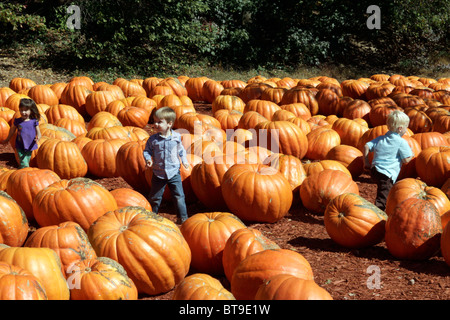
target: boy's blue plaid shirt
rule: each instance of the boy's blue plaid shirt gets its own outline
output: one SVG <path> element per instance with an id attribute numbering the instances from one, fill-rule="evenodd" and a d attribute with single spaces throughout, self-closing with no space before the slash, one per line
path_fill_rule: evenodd
<path id="1" fill-rule="evenodd" d="M 153 164 L 152 169 L 154 174 L 159 178 L 165 179 L 169 179 L 179 172 L 181 163 L 188 163 L 186 155 L 186 151 L 183 146 L 181 140 L 181 136 L 178 132 L 171 130 L 171 134 L 166 137 L 161 136 L 159 133 L 150 136 L 147 142 L 143 153 L 145 160 L 153 159 Z"/>

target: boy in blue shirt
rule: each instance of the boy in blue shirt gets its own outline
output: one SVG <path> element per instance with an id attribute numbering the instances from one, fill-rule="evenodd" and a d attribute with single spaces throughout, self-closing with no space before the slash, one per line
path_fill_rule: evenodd
<path id="1" fill-rule="evenodd" d="M 387 120 L 388 132 L 384 135 L 378 137 L 365 144 L 364 149 L 364 167 L 370 170 L 372 179 L 377 183 L 377 194 L 375 204 L 377 207 L 384 211 L 388 194 L 393 185 L 396 181 L 401 169 L 402 164 L 408 163 L 414 156 L 413 152 L 406 140 L 402 138 L 408 127 L 410 119 L 404 112 L 397 110 L 389 114 Z M 373 158 L 371 168 L 368 159 L 369 152 L 373 152 Z"/>
<path id="2" fill-rule="evenodd" d="M 176 118 L 176 114 L 174 110 L 168 107 L 164 107 L 156 110 L 154 117 L 154 122 L 157 133 L 150 136 L 146 144 L 143 154 L 148 168 L 152 168 L 152 173 L 151 188 L 149 196 L 149 201 L 152 207 L 153 212 L 158 213 L 166 185 L 168 185 L 172 195 L 175 200 L 179 216 L 179 222 L 183 223 L 188 218 L 181 178 L 180 173 L 180 160 L 185 168 L 189 167 L 185 150 L 181 142 L 181 135 L 177 132 L 171 129 Z"/>

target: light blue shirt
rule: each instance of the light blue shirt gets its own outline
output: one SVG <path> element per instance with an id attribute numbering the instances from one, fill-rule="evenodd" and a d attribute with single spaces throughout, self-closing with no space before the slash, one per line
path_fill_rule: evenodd
<path id="1" fill-rule="evenodd" d="M 156 175 L 158 178 L 165 179 L 170 179 L 178 173 L 180 168 L 180 158 L 182 163 L 188 163 L 185 150 L 181 141 L 181 136 L 178 132 L 171 130 L 171 134 L 166 137 L 161 136 L 159 133 L 151 135 L 148 139 L 143 153 L 145 160 L 153 159 L 152 173 Z"/>
<path id="2" fill-rule="evenodd" d="M 369 152 L 374 152 L 372 163 L 372 167 L 375 167 L 377 171 L 391 178 L 395 184 L 401 169 L 403 159 L 413 156 L 413 152 L 406 140 L 397 133 L 389 131 L 384 135 L 380 136 L 372 140 L 366 144 L 369 148 Z"/>

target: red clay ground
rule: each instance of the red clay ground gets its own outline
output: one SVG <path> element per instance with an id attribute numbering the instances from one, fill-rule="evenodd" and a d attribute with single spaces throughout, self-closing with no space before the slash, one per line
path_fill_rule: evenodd
<path id="1" fill-rule="evenodd" d="M 266 236 L 274 241 L 282 248 L 294 250 L 302 254 L 310 263 L 314 273 L 315 281 L 329 292 L 334 300 L 448 300 L 450 296 L 450 268 L 441 256 L 436 256 L 426 261 L 403 261 L 395 259 L 388 251 L 384 242 L 369 248 L 358 250 L 350 250 L 342 247 L 332 241 L 326 232 L 323 221 L 323 216 L 311 213 L 299 204 L 293 206 L 289 213 L 281 220 L 272 224 L 259 223 L 246 226 L 258 229 Z M 356 179 L 360 192 L 363 197 L 373 202 L 376 190 L 368 175 L 364 174 Z M 9 145 L 0 145 L 0 166 L 16 167 L 13 151 Z M 121 178 L 107 178 L 98 179 L 94 177 L 90 177 L 103 185 L 110 190 L 121 187 L 131 187 Z M 161 215 L 173 221 L 177 220 L 174 209 L 170 202 L 166 202 L 161 209 Z M 140 295 L 141 300 L 172 300 L 173 291 L 156 296 Z M 208 211 L 200 203 L 188 205 L 188 215 Z M 378 271 L 380 276 L 379 288 L 375 287 L 373 282 L 374 270 Z M 219 278 L 226 288 L 230 288 L 225 276 Z M 198 106 L 202 112 L 208 112 L 208 106 Z"/>

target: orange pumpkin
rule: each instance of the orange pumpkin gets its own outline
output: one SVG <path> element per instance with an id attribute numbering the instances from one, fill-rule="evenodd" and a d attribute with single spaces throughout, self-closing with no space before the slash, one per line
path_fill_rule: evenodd
<path id="1" fill-rule="evenodd" d="M 100 139 L 114 139 L 116 138 L 120 139 L 124 139 L 128 141 L 136 141 L 138 140 L 136 135 L 130 132 L 129 128 L 125 127 L 121 124 L 119 125 L 100 127 L 98 126 L 88 129 L 88 134 L 87 132 L 86 137 L 93 140 Z"/>
<path id="2" fill-rule="evenodd" d="M 82 116 L 87 115 L 86 106 L 86 98 L 92 91 L 85 86 L 74 83 L 73 84 L 69 83 L 64 89 L 61 94 L 60 101 L 61 104 L 69 105 L 75 108 Z"/>
<path id="3" fill-rule="evenodd" d="M 77 177 L 82 177 L 86 175 L 88 171 L 88 166 L 78 146 L 74 142 L 61 140 L 53 138 L 49 138 L 40 145 L 36 156 L 38 168 L 52 170 L 62 179 L 71 179 Z"/>
<path id="4" fill-rule="evenodd" d="M 71 300 L 138 300 L 138 292 L 134 282 L 130 279 L 122 266 L 112 259 L 105 257 L 99 257 L 88 259 L 80 260 L 73 265 L 71 273 L 68 278 L 69 285 L 71 285 Z"/>
<path id="5" fill-rule="evenodd" d="M 184 85 L 187 91 L 187 94 L 192 101 L 205 101 L 205 99 L 203 95 L 203 86 L 206 81 L 210 79 L 205 76 L 199 76 L 201 77 L 196 77 L 190 78 L 186 81 Z"/>
<path id="6" fill-rule="evenodd" d="M 127 140 L 119 138 L 115 139 L 97 139 L 90 141 L 86 143 L 81 151 L 82 155 L 86 161 L 88 167 L 88 171 L 95 176 L 100 177 L 118 177 L 116 162 L 116 158 L 118 151 L 122 145 L 128 142 Z"/>
<path id="7" fill-rule="evenodd" d="M 377 244 L 383 240 L 385 231 L 385 223 L 387 219 L 387 215 L 372 203 L 360 196 L 352 193 L 344 193 L 333 198 L 327 206 L 324 212 L 324 222 L 327 233 L 333 241 L 347 248 L 361 248 L 371 246 Z"/>
<path id="8" fill-rule="evenodd" d="M 18 204 L 24 211 L 28 220 L 33 222 L 35 219 L 33 213 L 32 201 L 41 190 L 53 183 L 62 180 L 54 171 L 47 169 L 41 169 L 33 167 L 26 168 L 15 170 L 9 177 L 7 182 L 6 191 Z"/>
<path id="9" fill-rule="evenodd" d="M 222 262 L 225 275 L 231 283 L 233 273 L 238 264 L 247 257 L 255 253 L 268 249 L 279 249 L 279 247 L 276 243 L 265 236 L 258 229 L 250 228 L 244 228 L 242 229 L 238 229 L 230 235 L 223 249 Z"/>
<path id="10" fill-rule="evenodd" d="M 332 148 L 327 154 L 326 159 L 338 161 L 344 165 L 348 169 L 354 179 L 359 176 L 364 172 L 364 165 L 363 154 L 360 150 L 353 146 L 341 144 Z"/>
<path id="11" fill-rule="evenodd" d="M 386 223 L 385 242 L 389 252 L 395 257 L 399 259 L 416 260 L 425 260 L 433 256 L 439 251 L 440 245 L 440 239 L 442 232 L 442 225 L 440 216 L 436 207 L 426 200 L 415 198 L 408 198 L 397 205 L 389 216 Z"/>
<path id="12" fill-rule="evenodd" d="M 69 300 L 70 296 L 69 288 L 61 269 L 61 263 L 55 251 L 49 248 L 12 247 L 7 247 L 0 250 L 0 261 L 19 267 L 28 271 L 36 277 L 41 283 L 47 295 L 48 300 Z"/>
<path id="13" fill-rule="evenodd" d="M 330 201 L 337 196 L 344 193 L 354 193 L 359 195 L 359 188 L 355 181 L 353 181 L 351 175 L 345 173 L 339 170 L 327 169 L 311 174 L 305 179 L 300 187 L 300 197 L 305 208 L 317 213 L 324 213 L 327 206 Z"/>
<path id="14" fill-rule="evenodd" d="M 441 253 L 443 257 L 446 264 L 450 266 L 450 224 L 448 223 L 447 222 L 445 226 L 444 226 L 440 241 L 440 245 Z"/>
<path id="15" fill-rule="evenodd" d="M 214 278 L 210 275 L 202 273 L 196 273 L 188 276 L 179 283 L 175 289 L 172 300 L 235 300 L 234 296 L 226 289 L 218 279 Z"/>
<path id="16" fill-rule="evenodd" d="M 28 96 L 38 104 L 46 104 L 50 106 L 57 105 L 59 101 L 59 100 L 56 94 L 49 86 L 45 85 L 36 85 L 32 87 L 31 87 L 29 91 L 28 92 Z"/>
<path id="17" fill-rule="evenodd" d="M 87 133 L 87 131 L 85 123 L 77 120 L 73 120 L 68 118 L 63 118 L 56 120 L 54 124 L 59 127 L 61 127 L 71 132 L 74 136 L 78 137 L 81 136 L 85 136 Z"/>
<path id="18" fill-rule="evenodd" d="M 0 262 L 0 300 L 48 300 L 45 290 L 40 280 L 30 272 L 20 267 L 4 262 Z"/>
<path id="19" fill-rule="evenodd" d="M 212 112 L 213 114 L 219 110 L 225 109 L 226 110 L 234 110 L 239 111 L 243 113 L 245 108 L 246 104 L 242 99 L 236 96 L 230 95 L 218 95 L 214 100 L 212 103 Z"/>
<path id="20" fill-rule="evenodd" d="M 117 188 L 110 191 L 113 196 L 117 202 L 118 208 L 129 206 L 137 206 L 145 208 L 147 210 L 152 211 L 151 205 L 146 197 L 140 193 L 130 188 L 123 187 L 121 188 Z"/>
<path id="21" fill-rule="evenodd" d="M 14 77 L 16 78 L 11 79 L 9 83 L 9 88 L 16 92 L 18 92 L 24 89 L 29 88 L 30 88 L 36 85 L 36 83 L 32 80 L 27 78 L 19 77 Z"/>
<path id="22" fill-rule="evenodd" d="M 0 191 L 0 219 L 2 222 L 0 226 L 0 243 L 10 246 L 14 246 L 18 247 L 22 246 L 25 240 L 28 235 L 28 227 L 29 229 L 28 221 L 24 212 L 14 199 L 4 191 Z"/>
<path id="23" fill-rule="evenodd" d="M 117 203 L 112 194 L 104 187 L 91 179 L 81 178 L 74 178 L 69 180 L 65 179 L 58 181 L 44 188 L 37 194 L 32 203 L 33 213 L 37 222 L 41 227 L 59 224 L 65 221 L 72 221 L 78 223 L 86 232 L 95 220 L 106 212 L 117 209 Z"/>
<path id="24" fill-rule="evenodd" d="M 273 102 L 265 100 L 255 99 L 254 99 L 247 102 L 242 112 L 245 114 L 246 113 L 250 111 L 258 112 L 261 115 L 269 120 L 271 120 L 275 112 L 281 109 L 278 105 Z"/>
<path id="25" fill-rule="evenodd" d="M 71 221 L 67 221 L 56 225 L 39 228 L 29 236 L 24 245 L 26 247 L 34 247 L 39 248 L 43 247 L 53 249 L 57 254 L 60 259 L 63 274 L 66 278 L 70 274 L 73 264 L 81 260 L 95 258 L 96 254 L 90 243 L 84 230 L 80 226 L 79 224 Z"/>
<path id="26" fill-rule="evenodd" d="M 234 271 L 231 282 L 231 291 L 237 300 L 253 300 L 259 288 L 259 286 L 273 276 L 284 273 L 293 275 L 303 279 L 310 280 L 314 280 L 313 272 L 309 263 L 304 256 L 297 252 L 286 249 L 270 249 L 258 252 L 249 256 L 240 262 Z"/>
<path id="27" fill-rule="evenodd" d="M 255 300 L 333 300 L 332 297 L 328 291 L 321 287 L 313 280 L 307 280 L 288 274 L 278 274 L 272 277 L 271 277 L 261 284 L 255 295 Z"/>
<path id="28" fill-rule="evenodd" d="M 250 221 L 268 222 L 271 223 L 278 221 L 286 215 L 293 201 L 293 197 L 290 182 L 276 169 L 262 164 L 246 163 L 242 164 L 238 163 L 232 166 L 225 172 L 221 186 L 222 194 L 224 200 L 231 212 L 243 220 Z"/>
<path id="29" fill-rule="evenodd" d="M 296 86 L 291 88 L 285 92 L 281 101 L 280 105 L 290 104 L 297 103 L 302 103 L 307 106 L 310 112 L 313 116 L 319 113 L 319 108 L 318 103 L 313 93 L 310 89 L 298 86 Z"/>
<path id="30" fill-rule="evenodd" d="M 93 116 L 98 112 L 105 111 L 109 103 L 119 99 L 114 93 L 113 91 L 109 91 L 103 90 L 105 91 L 94 91 L 90 93 L 86 96 L 85 107 L 86 111 L 88 115 Z"/>
<path id="31" fill-rule="evenodd" d="M 181 226 L 180 230 L 190 247 L 192 255 L 191 266 L 198 272 L 210 274 L 223 274 L 222 254 L 226 242 L 232 233 L 236 230 L 246 228 L 245 224 L 236 216 L 227 212 L 207 212 L 205 213 L 198 213 L 188 218 Z"/>
<path id="32" fill-rule="evenodd" d="M 305 157 L 311 160 L 325 160 L 328 153 L 332 148 L 341 144 L 341 140 L 340 136 L 337 131 L 331 128 L 326 127 L 322 127 L 311 131 L 306 135 L 308 143 L 307 153 L 306 151 Z"/>
<path id="33" fill-rule="evenodd" d="M 428 201 L 435 206 L 441 216 L 450 209 L 450 201 L 445 193 L 439 188 L 427 185 L 424 181 L 413 178 L 406 178 L 396 182 L 390 191 L 386 203 L 386 211 L 387 215 L 391 215 L 398 204 L 409 198 L 416 198 Z"/>
<path id="34" fill-rule="evenodd" d="M 120 122 L 125 126 L 133 126 L 143 128 L 148 124 L 150 117 L 150 112 L 145 109 L 137 107 L 130 106 L 122 109 L 117 113 L 117 117 Z"/>
<path id="35" fill-rule="evenodd" d="M 189 246 L 176 225 L 169 220 L 151 212 L 139 207 L 126 207 L 105 213 L 95 221 L 88 230 L 88 237 L 98 256 L 106 256 L 120 263 L 124 268 L 137 287 L 139 293 L 145 293 L 151 295 L 155 295 L 172 290 L 188 273 L 191 260 L 191 252 Z"/>
<path id="36" fill-rule="evenodd" d="M 305 133 L 296 125 L 288 121 L 267 121 L 258 123 L 255 127 L 256 134 L 254 135 L 255 145 L 269 149 L 272 152 L 292 155 L 300 159 L 304 158 L 308 150 L 308 140 Z"/>
<path id="37" fill-rule="evenodd" d="M 430 147 L 423 149 L 416 158 L 416 171 L 419 177 L 425 182 L 429 185 L 437 187 L 441 187 L 450 176 L 450 146 L 437 146 L 433 147 Z"/>
<path id="38" fill-rule="evenodd" d="M 116 154 L 116 169 L 117 175 L 121 176 L 127 183 L 134 188 L 140 191 L 144 192 L 148 192 L 149 190 L 148 184 L 147 184 L 144 173 L 146 168 L 145 160 L 143 156 L 143 151 L 145 147 L 145 141 L 131 141 L 125 143 L 121 145 Z"/>
<path id="39" fill-rule="evenodd" d="M 200 202 L 208 208 L 212 210 L 219 211 L 221 210 L 226 211 L 227 207 L 222 195 L 221 187 L 224 175 L 235 162 L 233 158 L 229 156 L 220 155 L 213 158 L 209 161 L 204 161 L 195 165 L 192 169 L 190 177 L 191 184 L 193 191 Z"/>

